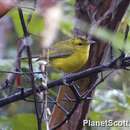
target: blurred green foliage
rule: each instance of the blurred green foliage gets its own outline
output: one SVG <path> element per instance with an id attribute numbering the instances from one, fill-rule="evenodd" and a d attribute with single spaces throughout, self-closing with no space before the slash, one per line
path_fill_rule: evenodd
<path id="1" fill-rule="evenodd" d="M 5 128 L 3 129 L 10 130 L 36 130 L 37 128 L 37 121 L 35 115 L 31 113 L 28 113 L 24 114 L 26 113 L 21 114 L 23 113 L 19 114 L 9 117 L 0 117 L 0 129 Z M 44 123 L 42 125 L 42 129 L 45 130 L 46 130 L 46 127 Z"/>
<path id="2" fill-rule="evenodd" d="M 129 71 L 122 71 L 116 70 L 113 74 L 106 79 L 102 84 L 98 85 L 90 108 L 89 119 L 94 121 L 109 120 L 109 119 L 116 120 L 130 120 L 130 75 Z M 33 105 L 25 105 L 29 108 L 29 106 L 32 108 L 27 111 L 27 108 L 25 111 L 24 103 L 15 103 L 15 107 L 11 108 L 11 110 L 7 109 L 11 107 L 10 105 L 5 108 L 1 108 L 0 115 L 1 115 L 0 122 L 0 129 L 5 128 L 7 130 L 11 128 L 14 130 L 36 130 L 36 120 L 34 115 L 26 112 L 33 112 L 34 110 Z M 119 49 L 125 50 L 126 54 L 129 55 L 130 51 L 130 33 L 128 34 L 128 38 L 126 42 L 124 42 L 124 34 L 127 24 L 130 25 L 130 9 L 128 9 L 120 27 L 117 32 L 113 32 L 104 28 L 98 28 L 93 32 L 95 36 L 105 41 L 108 41 L 114 48 L 114 56 L 119 57 L 120 53 Z M 74 27 L 74 6 L 75 0 L 63 0 L 63 6 L 64 16 L 60 24 L 59 35 L 55 41 L 61 40 L 61 37 L 66 38 L 64 37 L 69 37 L 73 36 L 72 32 Z M 28 10 L 24 10 L 24 17 L 27 25 L 28 24 L 28 29 L 31 34 L 35 34 L 32 36 L 33 42 L 32 49 L 34 53 L 38 54 L 42 53 L 37 49 L 41 47 L 39 46 L 40 38 L 36 36 L 39 35 L 44 29 L 44 19 L 35 12 L 33 12 L 31 21 L 28 23 L 28 17 L 32 11 Z M 8 13 L 8 15 L 11 19 L 14 26 L 14 29 L 9 35 L 12 33 L 15 35 L 15 39 L 20 38 L 18 37 L 23 37 L 23 33 L 17 9 L 15 8 Z M 14 63 L 14 59 L 0 59 L 0 71 L 11 71 Z M 6 52 L 10 51 L 10 55 L 16 57 L 16 52 L 17 44 L 12 39 L 13 44 L 7 45 L 6 48 Z M 49 79 L 54 80 L 59 79 L 64 74 L 49 69 Z M 112 128 L 99 128 L 89 127 L 90 130 L 124 130 L 124 128 L 110 127 Z M 29 75 L 25 74 L 27 75 L 22 76 L 23 80 L 23 86 L 30 87 Z M 22 60 L 21 69 L 22 72 L 28 72 L 28 66 L 27 61 Z M 56 88 L 49 91 L 49 93 L 54 99 L 57 95 L 57 88 Z M 41 79 L 42 75 L 36 74 L 35 75 L 36 84 L 41 84 Z M 39 71 L 39 64 L 34 61 L 33 62 L 34 71 Z M 4 80 L 7 75 L 6 73 L 0 73 L 0 83 Z M 9 94 L 5 92 L 1 92 L 1 97 L 5 97 Z M 43 130 L 45 129 L 45 125 L 43 123 Z M 50 105 L 52 110 L 53 105 Z M 11 115 L 12 112 L 13 116 L 6 116 Z M 130 128 L 125 128 L 126 130 Z M 13 113 L 12 111 L 13 108 Z"/>
<path id="3" fill-rule="evenodd" d="M 28 31 L 32 34 L 36 34 L 34 35 L 40 34 L 41 31 L 43 31 L 44 25 L 43 19 L 42 16 L 41 16 L 34 12 L 32 15 L 31 21 L 28 23 L 28 19 L 31 12 L 29 11 L 23 11 L 24 13 L 24 17 L 26 24 L 27 26 L 28 24 Z M 8 15 L 9 16 L 10 16 L 13 21 L 16 31 L 18 35 L 18 37 L 23 37 L 23 31 L 21 26 L 21 22 L 20 21 L 18 12 L 17 8 L 15 8 L 9 12 Z"/>

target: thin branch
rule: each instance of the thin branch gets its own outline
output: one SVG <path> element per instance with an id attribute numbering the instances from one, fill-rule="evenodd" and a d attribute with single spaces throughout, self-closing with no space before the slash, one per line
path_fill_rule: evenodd
<path id="1" fill-rule="evenodd" d="M 86 69 L 86 70 L 71 74 L 69 74 L 58 80 L 52 81 L 51 80 L 48 84 L 48 89 L 52 88 L 56 86 L 64 85 L 64 82 L 62 81 L 66 80 L 67 83 L 71 83 L 72 81 L 76 81 L 76 80 L 84 78 L 89 76 L 100 72 L 107 71 L 114 69 L 125 69 L 125 68 L 130 66 L 130 57 L 126 57 L 124 58 L 123 58 L 122 62 L 123 62 L 120 67 L 113 62 L 117 60 L 115 60 L 110 63 L 105 65 L 101 65 L 88 69 Z M 32 95 L 33 93 L 33 92 L 32 88 L 27 89 L 23 90 L 23 92 L 18 92 L 13 95 L 9 96 L 10 97 L 0 99 L 0 107 L 2 107 L 6 105 L 17 101 L 22 100 Z M 46 90 L 45 89 L 44 86 L 37 86 L 37 92 L 42 91 Z"/>
<path id="2" fill-rule="evenodd" d="M 0 73 L 7 73 L 18 74 L 22 75 L 35 74 L 40 74 L 43 73 L 39 71 L 35 72 L 22 72 L 14 71 L 10 71 L 0 70 Z"/>
<path id="3" fill-rule="evenodd" d="M 23 13 L 21 8 L 18 8 L 18 11 L 21 23 L 24 35 L 24 37 L 28 37 L 30 34 L 28 32 L 24 19 Z"/>
<path id="4" fill-rule="evenodd" d="M 28 42 L 32 42 L 27 40 L 27 39 L 30 35 L 27 29 L 24 18 L 23 13 L 21 8 L 18 8 L 19 15 L 20 19 L 24 34 L 24 38 L 25 42 L 24 40 L 25 43 L 24 43 L 26 47 L 26 51 L 28 59 L 29 70 L 30 74 L 31 82 L 32 89 L 33 91 L 34 103 L 36 114 L 37 120 L 38 130 L 41 130 L 42 129 L 41 124 L 41 120 L 39 114 L 38 109 L 37 105 L 38 107 L 37 98 L 37 92 L 36 88 L 34 75 L 33 72 L 32 57 L 32 55 L 30 47 L 30 43 L 26 43 Z"/>
<path id="5" fill-rule="evenodd" d="M 2 89 L 11 88 L 13 85 L 15 81 L 17 73 L 13 73 L 8 75 L 6 80 L 1 84 L 1 88 L 0 89 Z M 13 70 L 17 70 L 15 69 L 18 67 L 19 59 L 21 59 L 22 53 L 24 51 L 25 47 L 25 45 L 21 44 L 18 50 L 17 56 L 15 62 L 15 66 Z"/>

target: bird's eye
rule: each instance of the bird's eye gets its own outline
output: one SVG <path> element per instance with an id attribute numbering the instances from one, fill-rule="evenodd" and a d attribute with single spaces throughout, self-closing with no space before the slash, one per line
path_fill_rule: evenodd
<path id="1" fill-rule="evenodd" d="M 79 46 L 83 45 L 81 44 L 83 43 L 78 43 Z"/>

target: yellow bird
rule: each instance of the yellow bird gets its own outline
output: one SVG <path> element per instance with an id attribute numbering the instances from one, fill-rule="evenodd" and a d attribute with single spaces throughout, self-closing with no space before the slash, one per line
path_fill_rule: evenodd
<path id="1" fill-rule="evenodd" d="M 61 70 L 67 73 L 75 72 L 79 70 L 85 65 L 88 60 L 89 56 L 90 45 L 86 39 L 80 38 L 73 38 L 71 39 L 59 42 L 53 45 L 53 48 L 49 50 L 50 60 L 50 62 L 51 66 L 55 68 L 56 69 Z"/>

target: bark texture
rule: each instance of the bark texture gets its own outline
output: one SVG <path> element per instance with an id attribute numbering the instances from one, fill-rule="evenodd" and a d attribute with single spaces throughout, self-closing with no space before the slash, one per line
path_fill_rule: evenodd
<path id="1" fill-rule="evenodd" d="M 83 0 L 76 0 L 75 10 L 77 18 L 87 23 L 92 24 L 97 24 L 97 26 L 103 26 L 113 31 L 115 31 L 117 28 L 128 6 L 130 2 L 130 0 L 118 0 L 120 1 L 114 0 L 101 0 L 97 1 L 93 0 Z M 89 107 L 91 102 L 91 100 L 87 100 L 81 103 L 80 103 L 78 107 L 73 114 L 70 119 L 70 120 L 65 123 L 60 127 L 56 130 L 81 130 L 83 126 L 83 124 L 82 123 L 89 111 Z M 92 45 L 91 47 L 89 60 L 85 67 L 83 69 L 89 68 L 94 66 L 99 65 L 103 57 L 106 52 L 105 52 L 109 47 L 109 45 L 97 39 L 96 40 L 97 44 Z M 69 102 L 63 102 L 63 99 L 67 98 L 66 97 L 66 95 L 71 98 L 74 98 L 73 94 L 67 86 L 62 86 L 62 87 L 59 92 L 59 94 L 57 98 L 58 103 L 63 105 L 62 106 L 67 110 L 68 110 L 73 107 L 73 103 Z M 84 91 L 89 90 L 96 81 L 98 77 L 97 74 L 96 74 L 89 77 L 82 79 L 76 82 L 79 84 L 81 93 Z M 62 121 L 65 115 L 63 111 L 57 106 L 55 106 L 52 115 L 50 122 L 50 127 L 53 128 L 54 126 Z M 94 91 L 92 92 L 89 93 L 88 97 L 92 97 Z"/>

